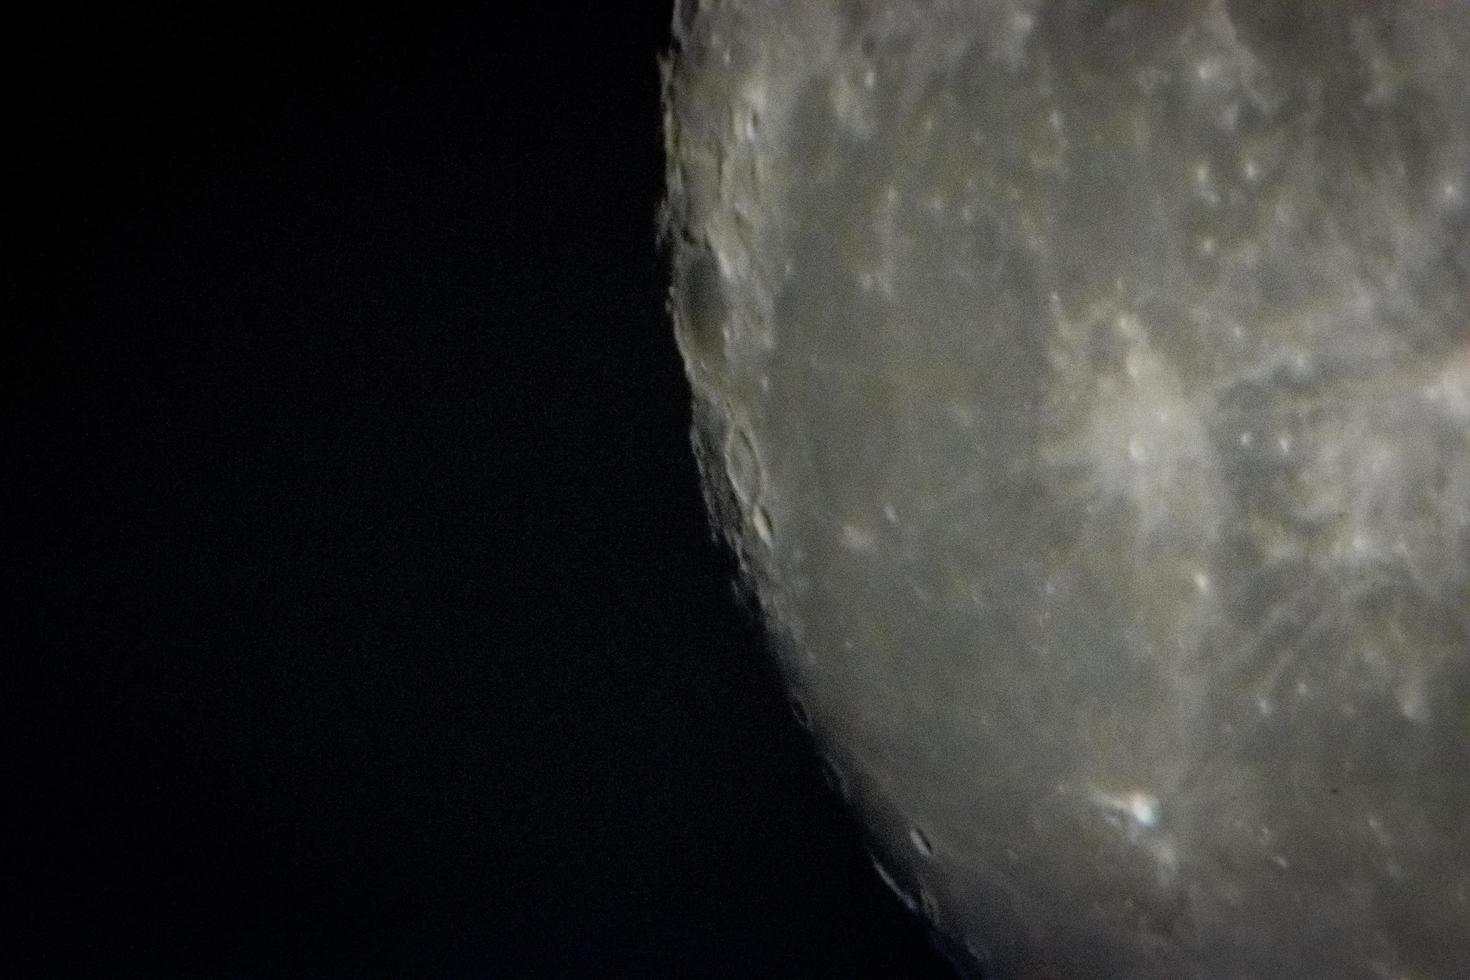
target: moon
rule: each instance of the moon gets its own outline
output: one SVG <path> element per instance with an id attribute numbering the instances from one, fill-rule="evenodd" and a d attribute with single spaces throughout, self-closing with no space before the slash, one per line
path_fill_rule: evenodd
<path id="1" fill-rule="evenodd" d="M 734 550 L 833 778 L 869 830 L 875 871 L 979 974 L 1002 977 L 1470 977 L 1470 60 L 1470 3 L 1443 1 L 732 0 L 679 3 L 664 69 L 670 310 L 694 399 L 693 443 L 712 520 Z"/>

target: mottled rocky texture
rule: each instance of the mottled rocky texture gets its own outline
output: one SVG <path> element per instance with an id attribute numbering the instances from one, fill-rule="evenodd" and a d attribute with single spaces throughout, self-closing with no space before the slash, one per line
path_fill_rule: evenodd
<path id="1" fill-rule="evenodd" d="M 681 3 L 667 72 L 671 309 L 697 404 L 695 441 L 713 514 L 738 552 L 835 774 L 872 829 L 879 872 L 957 945 L 1004 977 L 1470 977 L 1470 4 L 1455 1 L 897 2 Z"/>

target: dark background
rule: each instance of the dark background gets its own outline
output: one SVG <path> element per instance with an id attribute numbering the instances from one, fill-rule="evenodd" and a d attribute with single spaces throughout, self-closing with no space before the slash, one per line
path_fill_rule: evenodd
<path id="1" fill-rule="evenodd" d="M 4 688 L 15 733 L 6 751 L 8 976 L 948 976 L 920 929 L 870 872 L 857 829 L 822 782 L 814 750 L 790 714 L 753 617 L 732 598 L 732 561 L 710 541 L 687 437 L 689 396 L 664 312 L 654 218 L 663 173 L 656 54 L 666 45 L 667 3 L 479 4 L 457 11 L 380 13 L 352 4 L 289 10 L 162 5 L 143 13 L 67 5 L 13 29 L 9 233 L 21 256 L 8 278 L 6 595 L 15 629 Z"/>

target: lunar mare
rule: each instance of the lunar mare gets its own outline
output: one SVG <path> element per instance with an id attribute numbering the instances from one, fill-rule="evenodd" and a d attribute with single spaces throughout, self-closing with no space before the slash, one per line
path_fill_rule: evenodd
<path id="1" fill-rule="evenodd" d="M 670 309 L 695 400 L 694 446 L 711 515 L 736 552 L 832 775 L 870 829 L 877 873 L 986 977 L 1470 977 L 1470 60 L 1470 4 L 1444 0 L 882 2 L 877 0 L 712 0 L 678 4 L 665 80 Z"/>

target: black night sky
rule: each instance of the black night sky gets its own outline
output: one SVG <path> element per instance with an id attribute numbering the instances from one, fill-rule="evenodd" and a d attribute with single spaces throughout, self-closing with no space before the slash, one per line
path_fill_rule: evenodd
<path id="1" fill-rule="evenodd" d="M 858 829 L 824 785 L 808 737 L 792 718 L 753 616 L 732 597 L 732 560 L 711 541 L 690 452 L 688 392 L 667 321 L 654 219 L 663 173 L 656 57 L 666 44 L 667 3 L 479 4 L 455 11 L 378 13 L 361 5 L 154 6 L 61 4 L 15 28 L 9 235 L 21 257 L 8 280 L 6 594 L 17 629 L 5 661 L 9 721 L 6 977 L 74 977 L 945 977 L 950 970 L 868 867 Z"/>

